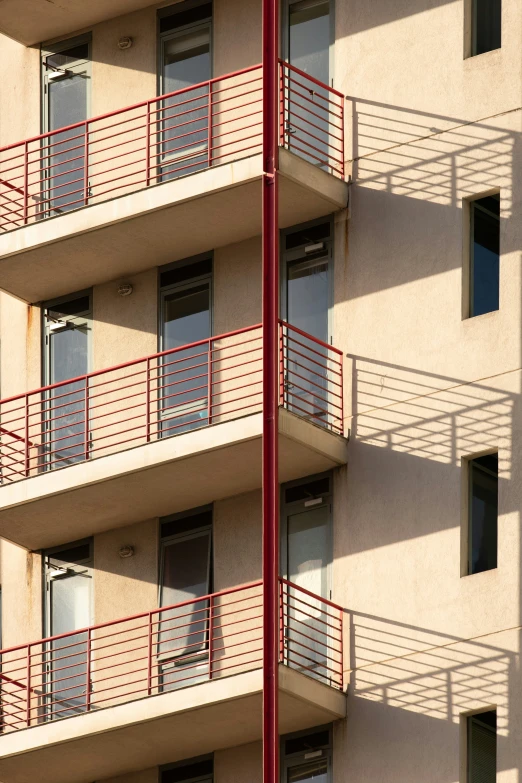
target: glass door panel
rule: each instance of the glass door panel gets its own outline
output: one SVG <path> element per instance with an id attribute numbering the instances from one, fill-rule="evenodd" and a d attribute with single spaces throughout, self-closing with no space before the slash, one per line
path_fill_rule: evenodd
<path id="1" fill-rule="evenodd" d="M 290 329 L 287 335 L 286 389 L 286 402 L 288 409 L 308 418 L 315 423 L 328 425 L 328 349 L 303 335 L 295 333 Z M 329 288 L 329 261 L 327 251 L 312 258 L 301 258 L 287 264 L 287 288 L 286 295 L 288 323 L 327 344 L 329 333 L 328 318 L 330 293 Z"/>
<path id="2" fill-rule="evenodd" d="M 90 326 L 89 321 L 90 299 L 86 296 L 46 308 L 44 312 L 45 328 L 47 384 L 54 384 L 84 375 L 89 371 Z M 45 446 L 45 463 L 48 468 L 58 468 L 83 460 L 88 446 L 85 442 L 85 428 L 87 381 L 84 379 L 71 381 L 46 393 L 44 442 Z"/>
<path id="3" fill-rule="evenodd" d="M 159 617 L 158 658 L 161 668 L 161 682 L 163 691 L 194 684 L 208 675 L 207 653 L 208 643 L 208 600 L 196 600 L 210 594 L 210 567 L 211 531 L 207 530 L 174 540 L 163 546 L 163 570 L 161 592 L 161 606 L 183 603 L 183 606 L 162 611 Z"/>
<path id="4" fill-rule="evenodd" d="M 208 157 L 209 84 L 204 85 L 164 99 L 162 110 L 162 140 L 161 161 L 162 179 L 168 179 L 194 172 L 207 166 Z M 194 86 L 208 81 L 211 77 L 210 24 L 164 38 L 162 44 L 163 55 L 162 68 L 162 93 L 166 94 Z"/>
<path id="5" fill-rule="evenodd" d="M 328 568 L 331 558 L 331 505 L 326 499 L 317 497 L 314 502 L 322 504 L 306 508 L 306 502 L 301 502 L 292 510 L 288 510 L 285 517 L 286 535 L 283 551 L 286 555 L 285 571 L 290 582 L 314 595 L 308 595 L 292 587 L 288 587 L 288 601 L 285 620 L 286 654 L 289 665 L 319 679 L 324 682 L 328 681 L 327 657 L 329 653 L 328 626 L 324 612 L 325 608 L 319 598 L 328 598 Z M 308 485 L 303 485 L 304 491 Z"/>
<path id="6" fill-rule="evenodd" d="M 330 56 L 331 26 L 329 0 L 301 0 L 289 3 L 287 41 L 289 63 L 326 85 L 330 85 Z M 314 84 L 314 95 L 309 95 L 310 83 L 298 76 L 290 72 L 291 85 L 293 94 L 287 101 L 287 134 L 288 146 L 301 156 L 315 164 L 327 167 L 328 155 L 328 91 Z"/>
<path id="7" fill-rule="evenodd" d="M 186 348 L 164 357 L 162 369 L 161 410 L 161 431 L 163 438 L 208 424 L 209 393 L 209 343 Z M 210 281 L 198 283 L 163 293 L 162 300 L 162 350 L 170 350 L 211 338 L 211 326 L 210 299 L 211 294 Z"/>
<path id="8" fill-rule="evenodd" d="M 287 783 L 305 783 L 312 780 L 315 783 L 327 783 L 328 779 L 328 766 L 327 759 L 324 758 L 294 766 L 287 769 L 287 775 L 286 779 Z"/>
<path id="9" fill-rule="evenodd" d="M 44 142 L 43 158 L 44 162 L 43 186 L 44 212 L 47 215 L 59 214 L 83 206 L 86 198 L 85 163 L 85 126 L 66 130 L 58 130 L 87 119 L 89 95 L 89 44 L 85 43 L 75 47 L 44 57 L 44 115 L 46 131 L 60 131 L 49 136 Z"/>

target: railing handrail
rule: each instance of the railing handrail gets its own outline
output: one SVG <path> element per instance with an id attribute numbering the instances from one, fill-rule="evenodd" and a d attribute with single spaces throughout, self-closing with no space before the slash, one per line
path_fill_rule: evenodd
<path id="1" fill-rule="evenodd" d="M 124 369 L 149 361 L 178 353 L 214 342 L 254 331 L 261 328 L 263 324 L 260 323 L 216 335 L 171 349 L 155 353 L 122 363 L 97 370 L 52 384 L 40 387 L 6 398 L 0 399 L 0 406 L 24 399 L 36 394 L 41 394 L 59 388 L 91 379 L 98 376 Z M 342 351 L 315 337 L 279 318 L 279 324 L 296 332 L 302 336 L 342 357 Z"/>
<path id="2" fill-rule="evenodd" d="M 336 604 L 330 600 L 322 597 L 298 585 L 283 577 L 279 577 L 280 583 L 288 586 L 303 593 L 316 600 L 320 600 L 321 602 L 342 613 L 344 610 L 340 605 Z"/>
<path id="3" fill-rule="evenodd" d="M 261 328 L 262 324 L 256 324 L 250 326 L 217 335 L 201 340 L 174 348 L 148 355 L 116 365 L 94 371 L 62 381 L 33 389 L 27 392 L 12 396 L 12 397 L 0 399 L 0 406 L 9 403 L 28 397 L 35 394 L 39 394 L 74 383 L 85 381 L 91 378 L 111 372 L 127 368 L 148 361 L 167 356 L 216 341 L 252 331 Z"/>
<path id="4" fill-rule="evenodd" d="M 242 75 L 261 68 L 262 63 L 254 65 L 207 80 L 200 83 L 167 93 L 109 112 L 91 117 L 81 121 L 33 136 L 0 148 L 0 153 L 13 149 L 19 146 L 36 142 L 76 128 L 82 128 L 99 121 L 113 117 L 126 112 L 149 106 L 152 104 L 199 88 Z M 305 77 L 306 73 L 302 72 Z"/>
<path id="5" fill-rule="evenodd" d="M 316 337 L 287 322 L 282 319 L 279 319 L 279 324 L 288 328 L 291 330 L 296 332 L 302 336 L 331 351 L 339 355 L 339 356 L 343 356 L 343 351 L 337 348 L 332 345 L 327 343 Z"/>
<path id="6" fill-rule="evenodd" d="M 218 592 L 210 593 L 200 597 L 189 599 L 183 602 L 165 606 L 104 622 L 99 624 L 83 627 L 76 630 L 39 639 L 9 648 L 0 649 L 0 660 L 3 655 L 22 650 L 26 650 L 31 647 L 38 645 L 45 645 L 64 638 L 75 636 L 79 634 L 93 632 L 108 627 L 140 619 L 148 618 L 152 615 L 200 602 L 221 597 L 257 587 L 262 586 L 262 580 L 242 584 Z"/>
<path id="7" fill-rule="evenodd" d="M 154 615 L 180 608 L 196 603 L 213 600 L 228 595 L 257 588 L 263 585 L 262 580 L 256 580 L 202 596 L 174 604 L 161 607 L 89 626 L 84 627 L 67 632 L 34 640 L 8 648 L 0 649 L 0 658 L 5 655 L 23 650 L 27 650 L 35 646 L 44 645 L 66 638 L 88 633 L 92 633 L 98 630 L 141 619 L 149 618 Z M 329 600 L 315 594 L 280 576 L 279 582 L 307 595 L 342 613 L 342 607 Z M 8 677 L 3 674 L 3 678 Z"/>
<path id="8" fill-rule="evenodd" d="M 293 71 L 311 81 L 322 88 L 335 95 L 343 100 L 345 96 L 340 92 L 328 85 L 313 77 L 304 71 L 291 64 L 287 61 L 280 58 L 279 63 L 289 70 Z"/>

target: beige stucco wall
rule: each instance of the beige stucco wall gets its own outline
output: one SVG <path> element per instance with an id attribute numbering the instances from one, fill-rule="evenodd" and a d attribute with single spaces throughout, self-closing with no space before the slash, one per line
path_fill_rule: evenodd
<path id="1" fill-rule="evenodd" d="M 392 783 L 465 783 L 461 766 L 461 716 L 470 710 L 497 704 L 499 719 L 499 781 L 516 783 L 521 765 L 520 632 L 521 388 L 521 234 L 520 209 L 522 54 L 520 46 L 521 6 L 514 0 L 503 0 L 503 49 L 465 60 L 464 1 L 403 3 L 337 0 L 334 85 L 346 96 L 347 159 L 353 177 L 349 210 L 335 217 L 334 341 L 346 357 L 346 427 L 351 433 L 349 466 L 335 473 L 333 598 L 344 607 L 348 720 L 337 725 L 334 734 L 334 783 L 383 780 Z M 93 114 L 155 95 L 155 8 L 98 25 L 93 31 Z M 157 523 L 153 520 L 96 537 L 95 621 L 155 606 L 157 572 Z M 130 279 L 136 290 L 125 300 L 116 296 L 117 281 L 94 289 L 94 366 L 98 368 L 156 351 L 156 270 Z M 489 448 L 499 448 L 499 565 L 495 571 L 461 578 L 463 458 Z M 501 202 L 500 311 L 466 320 L 467 199 L 500 188 Z M 215 503 L 214 568 L 216 590 L 260 577 L 260 492 Z M 214 251 L 214 333 L 226 332 L 259 321 L 261 301 L 260 238 Z M 2 544 L 5 643 L 13 644 L 41 634 L 39 557 Z M 0 64 L 23 75 L 0 93 L 0 143 L 12 142 L 39 131 L 38 52 L 9 42 L 0 49 Z M 38 326 L 27 328 L 27 307 L 2 295 L 0 316 L 2 396 L 39 384 Z M 259 1 L 215 0 L 214 71 L 220 74 L 260 60 Z M 259 745 L 216 753 L 216 780 L 259 780 Z M 120 560 L 116 552 L 123 543 L 136 546 L 135 558 Z M 115 45 L 120 35 L 132 35 L 135 46 L 123 53 Z M 136 783 L 150 781 L 153 772 L 137 773 Z"/>

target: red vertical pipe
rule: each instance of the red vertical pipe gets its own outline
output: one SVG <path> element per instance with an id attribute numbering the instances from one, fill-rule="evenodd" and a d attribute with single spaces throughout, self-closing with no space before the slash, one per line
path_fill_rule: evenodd
<path id="1" fill-rule="evenodd" d="M 278 679 L 278 655 L 279 651 L 278 614 L 279 507 L 278 464 L 278 301 L 279 277 L 277 155 L 278 157 L 278 29 L 279 25 L 278 0 L 263 0 L 262 9 L 263 88 L 263 164 L 262 199 L 262 272 L 263 299 L 262 306 L 263 336 L 263 434 L 262 457 L 263 481 L 263 551 L 262 562 L 263 584 L 263 783 L 279 783 Z"/>

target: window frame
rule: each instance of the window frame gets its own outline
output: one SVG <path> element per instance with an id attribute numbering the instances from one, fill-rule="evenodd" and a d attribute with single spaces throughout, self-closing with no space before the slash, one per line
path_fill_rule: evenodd
<path id="1" fill-rule="evenodd" d="M 326 567 L 327 595 L 323 597 L 332 601 L 333 572 L 333 520 L 334 508 L 333 485 L 333 475 L 331 471 L 328 471 L 312 475 L 281 484 L 280 492 L 280 572 L 284 579 L 288 579 L 288 516 L 292 513 L 304 513 L 306 509 L 304 500 L 285 502 L 285 493 L 287 489 L 305 485 L 320 479 L 328 479 L 329 485 L 329 491 L 319 496 L 326 499 L 329 510 L 328 533 L 328 559 Z"/>
<path id="2" fill-rule="evenodd" d="M 488 49 L 483 52 L 478 52 L 477 47 L 478 25 L 477 20 L 478 14 L 477 7 L 479 0 L 468 0 L 470 17 L 470 31 L 471 35 L 470 40 L 470 57 L 475 57 L 492 52 L 499 51 L 502 47 L 502 23 L 503 15 L 502 0 L 499 0 L 500 4 L 500 45 L 492 49 Z"/>
<path id="3" fill-rule="evenodd" d="M 468 318 L 475 318 L 492 313 L 500 311 L 500 260 L 501 256 L 500 235 L 500 190 L 496 189 L 476 196 L 469 200 L 469 250 L 468 295 L 467 312 L 468 310 Z M 475 273 L 475 260 L 474 256 L 475 234 L 475 211 L 477 208 L 486 214 L 496 218 L 498 217 L 482 206 L 476 203 L 489 196 L 499 195 L 498 237 L 499 241 L 499 250 L 498 254 L 499 262 L 499 273 L 498 277 L 499 287 L 499 301 L 498 308 L 494 310 L 489 310 L 484 313 L 475 314 L 473 311 L 474 297 Z"/>
<path id="4" fill-rule="evenodd" d="M 160 96 L 164 94 L 164 77 L 163 73 L 164 61 L 164 42 L 175 37 L 179 37 L 191 31 L 195 31 L 206 27 L 210 27 L 209 41 L 210 79 L 212 79 L 214 74 L 214 7 L 212 7 L 212 15 L 204 20 L 183 25 L 162 33 L 160 29 L 160 20 L 167 17 L 176 15 L 184 10 L 188 10 L 206 4 L 209 0 L 182 0 L 182 1 L 166 7 L 158 9 L 156 18 L 157 62 L 157 95 Z"/>
<path id="5" fill-rule="evenodd" d="M 40 121 L 43 134 L 49 132 L 48 81 L 48 72 L 44 62 L 45 58 L 54 54 L 59 54 L 67 50 L 83 44 L 88 44 L 88 54 L 87 59 L 79 59 L 66 68 L 79 73 L 85 72 L 85 77 L 88 81 L 87 95 L 86 118 L 90 117 L 92 108 L 92 33 L 88 32 L 79 36 L 62 40 L 54 44 L 40 45 L 40 86 L 41 114 Z"/>
<path id="6" fill-rule="evenodd" d="M 82 311 L 76 316 L 64 316 L 64 319 L 73 318 L 78 318 L 85 321 L 86 327 L 88 334 L 87 359 L 87 373 L 91 372 L 93 359 L 93 289 L 89 288 L 46 301 L 40 305 L 41 317 L 41 351 L 42 385 L 50 385 L 50 356 L 49 352 L 50 346 L 49 337 L 51 333 L 46 315 L 46 311 L 53 308 L 78 298 L 89 297 L 89 309 Z"/>
<path id="7" fill-rule="evenodd" d="M 498 447 L 489 449 L 470 455 L 463 457 L 462 462 L 463 473 L 462 492 L 464 500 L 463 505 L 463 515 L 461 533 L 461 577 L 472 576 L 476 576 L 482 573 L 487 573 L 498 569 L 498 561 L 499 511 L 499 502 L 500 494 L 499 490 L 500 472 L 499 468 L 497 475 L 497 540 L 496 567 L 483 571 L 474 572 L 471 570 L 472 562 L 472 508 L 473 474 L 472 463 L 476 460 L 488 455 L 497 454 L 500 464 L 500 450 Z"/>
<path id="8" fill-rule="evenodd" d="M 290 49 L 290 6 L 303 1 L 301 0 L 281 0 L 282 5 L 281 12 L 280 47 L 282 60 L 289 63 Z M 329 31 L 330 35 L 329 50 L 329 86 L 334 88 L 335 70 L 335 0 L 327 0 L 329 3 Z M 322 1 L 318 0 L 317 5 Z"/>
<path id="9" fill-rule="evenodd" d="M 308 243 L 304 243 L 296 248 L 285 250 L 285 244 L 287 236 L 318 225 L 328 224 L 330 229 L 328 239 L 323 240 L 328 262 L 328 311 L 327 316 L 328 342 L 333 346 L 333 324 L 335 256 L 334 252 L 335 242 L 335 224 L 333 215 L 317 219 L 280 230 L 280 316 L 283 321 L 288 321 L 288 265 L 305 257 L 304 249 Z"/>
<path id="10" fill-rule="evenodd" d="M 88 537 L 61 545 L 42 550 L 41 552 L 42 572 L 42 587 L 43 597 L 42 608 L 44 633 L 46 637 L 52 634 L 51 628 L 52 620 L 51 593 L 51 583 L 56 579 L 64 578 L 61 575 L 53 577 L 48 564 L 49 558 L 59 553 L 70 549 L 77 546 L 89 545 L 89 556 L 84 559 L 68 563 L 64 563 L 64 568 L 75 567 L 85 568 L 82 573 L 88 573 L 92 586 L 95 572 L 94 559 L 94 537 Z M 94 614 L 94 591 L 91 587 L 89 612 L 90 618 L 90 625 L 92 625 Z"/>
<path id="11" fill-rule="evenodd" d="M 204 253 L 167 264 L 158 268 L 158 351 L 161 352 L 165 350 L 163 333 L 164 321 L 164 313 L 163 308 L 166 295 L 189 288 L 200 283 L 209 281 L 209 305 L 210 337 L 214 336 L 214 256 L 213 252 Z M 210 261 L 211 267 L 210 272 L 202 275 L 193 276 L 181 282 L 162 286 L 161 283 L 161 274 L 172 269 L 193 265 L 206 260 Z"/>
<path id="12" fill-rule="evenodd" d="M 290 733 L 281 737 L 280 744 L 280 755 L 281 761 L 280 768 L 280 775 L 281 783 L 286 783 L 287 779 L 287 773 L 292 767 L 307 763 L 308 759 L 305 758 L 306 751 L 285 755 L 285 743 L 287 740 L 318 733 L 321 731 L 328 731 L 329 737 L 328 745 L 320 749 L 327 760 L 327 783 L 333 783 L 333 728 L 331 724 L 327 724 L 307 729 Z"/>
<path id="13" fill-rule="evenodd" d="M 466 783 L 473 783 L 471 776 L 472 748 L 471 746 L 472 738 L 470 729 L 472 720 L 479 717 L 482 713 L 495 712 L 496 716 L 495 745 L 495 757 L 496 765 L 498 762 L 498 705 L 492 705 L 463 715 L 465 731 L 465 762 L 464 766 L 465 772 L 465 779 Z"/>

